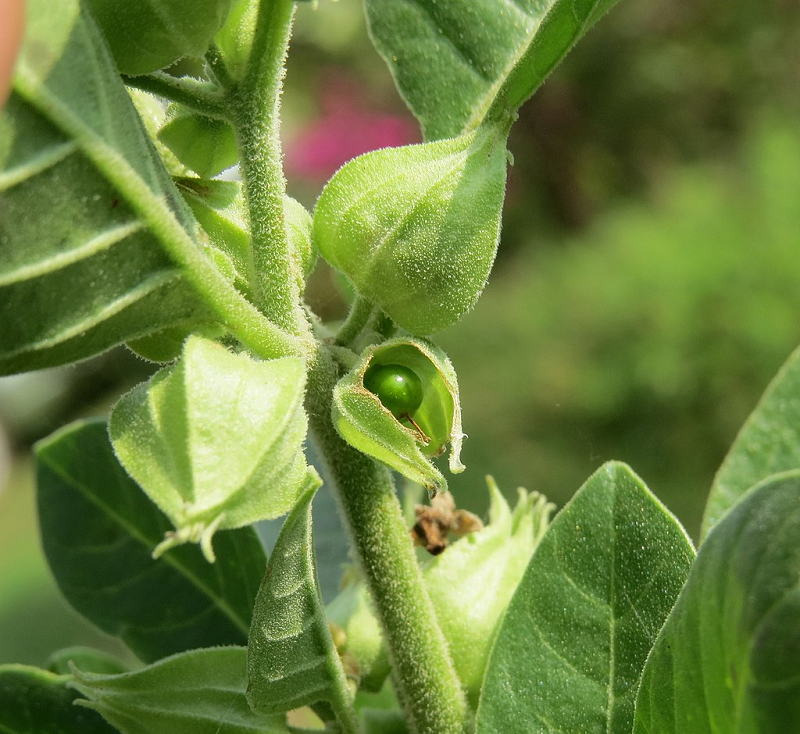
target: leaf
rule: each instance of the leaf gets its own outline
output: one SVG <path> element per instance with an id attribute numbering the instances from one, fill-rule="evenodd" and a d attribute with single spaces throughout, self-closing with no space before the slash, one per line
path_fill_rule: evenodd
<path id="1" fill-rule="evenodd" d="M 88 698 L 87 705 L 99 712 L 123 734 L 288 734 L 282 717 L 271 717 L 250 711 L 245 696 L 246 649 L 242 647 L 224 647 L 190 651 L 176 655 L 134 672 L 117 675 L 100 675 L 75 671 L 75 688 Z"/>
<path id="2" fill-rule="evenodd" d="M 163 69 L 184 56 L 203 56 L 214 35 L 222 25 L 231 7 L 232 0 L 193 0 L 190 12 L 183 0 L 159 0 L 155 2 L 142 2 L 138 0 L 85 0 L 104 35 L 120 71 L 126 74 L 137 75 Z"/>
<path id="3" fill-rule="evenodd" d="M 167 552 L 156 562 L 151 554 L 171 524 L 124 471 L 113 453 L 103 421 L 74 422 L 36 446 L 39 515 L 44 551 L 57 582 L 69 604 L 107 633 L 118 636 L 145 662 L 188 649 L 209 645 L 246 644 L 252 607 L 266 560 L 256 534 L 251 529 L 223 532 L 216 537 L 217 563 L 209 566 L 196 546 L 186 546 Z"/>
<path id="4" fill-rule="evenodd" d="M 311 503 L 319 483 L 318 479 L 307 490 L 287 518 L 271 556 L 255 605 L 248 649 L 248 676 L 247 697 L 252 709 L 266 713 L 278 713 L 323 700 L 330 701 L 338 715 L 355 717 L 352 711 L 352 696 L 348 688 L 340 658 L 330 634 L 319 591 L 313 552 Z"/>
<path id="5" fill-rule="evenodd" d="M 158 133 L 158 139 L 171 150 L 180 162 L 203 178 L 212 178 L 238 162 L 238 154 L 233 127 L 226 121 L 210 118 L 173 103 L 169 109 L 166 123 Z"/>
<path id="6" fill-rule="evenodd" d="M 701 529 L 701 538 L 705 538 L 711 529 L 746 492 L 750 488 L 771 475 L 790 470 L 800 468 L 800 348 L 790 357 L 769 386 L 755 409 L 745 423 L 715 477 L 706 506 Z"/>
<path id="7" fill-rule="evenodd" d="M 214 319 L 206 302 L 218 310 L 228 304 L 252 315 L 252 311 L 195 243 L 196 224 L 159 161 L 96 27 L 76 0 L 30 0 L 26 40 L 17 67 L 12 98 L 0 119 L 0 316 L 0 374 L 47 367 L 85 358 L 119 343 L 178 324 L 194 324 Z M 203 300 L 188 283 L 188 279 L 203 289 Z"/>
<path id="8" fill-rule="evenodd" d="M 752 490 L 716 524 L 701 547 L 688 580 L 647 661 L 637 699 L 634 733 L 707 734 L 730 731 L 739 734 L 783 734 L 800 731 L 800 471 L 773 476 Z"/>
<path id="9" fill-rule="evenodd" d="M 529 98 L 579 38 L 614 4 L 617 0 L 450 0 L 444 3 L 433 0 L 366 0 L 367 19 L 373 43 L 390 68 L 400 93 L 421 124 L 427 140 L 453 137 L 476 128 L 491 113 L 498 119 L 513 112 Z"/>
<path id="10" fill-rule="evenodd" d="M 489 661 L 477 717 L 477 734 L 525 732 L 629 733 L 632 725 L 636 686 L 647 655 L 686 578 L 695 553 L 683 529 L 626 465 L 612 462 L 600 468 L 557 516 L 539 545 L 508 608 Z"/>
<path id="11" fill-rule="evenodd" d="M 86 671 L 96 673 L 114 674 L 126 672 L 127 668 L 123 663 L 113 656 L 103 651 L 83 646 L 75 646 L 58 650 L 50 656 L 45 665 L 50 672 L 62 675 L 71 674 L 72 665 Z"/>
<path id="12" fill-rule="evenodd" d="M 1 665 L 0 670 L 0 731 L 4 734 L 116 734 L 116 730 L 110 726 L 95 712 L 73 705 L 79 694 L 65 685 L 71 676 L 60 675 L 24 665 Z"/>
<path id="13" fill-rule="evenodd" d="M 322 256 L 335 268 L 349 276 L 361 295 L 380 306 L 393 321 L 413 335 L 428 335 L 454 324 L 473 306 L 485 286 L 496 254 L 505 189 L 507 160 L 505 146 L 508 125 L 489 125 L 455 139 L 372 151 L 345 164 L 326 185 L 316 205 L 313 218 L 313 235 Z"/>
<path id="14" fill-rule="evenodd" d="M 208 561 L 213 561 L 212 537 L 217 530 L 236 528 L 287 513 L 300 495 L 306 467 L 302 446 L 307 429 L 303 404 L 306 367 L 300 358 L 288 357 L 258 362 L 244 353 L 234 354 L 218 343 L 192 335 L 185 343 L 183 355 L 176 365 L 165 368 L 121 398 L 112 411 L 109 428 L 114 450 L 125 468 L 176 527 L 154 551 L 159 555 L 164 549 L 187 542 L 199 542 Z"/>

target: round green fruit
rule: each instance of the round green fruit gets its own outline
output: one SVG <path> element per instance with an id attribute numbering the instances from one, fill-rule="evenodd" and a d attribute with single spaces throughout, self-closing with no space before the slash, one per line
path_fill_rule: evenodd
<path id="1" fill-rule="evenodd" d="M 369 368 L 364 377 L 364 387 L 378 397 L 383 405 L 397 418 L 408 416 L 412 415 L 421 405 L 423 398 L 423 389 L 421 380 L 415 372 L 409 368 L 399 364 L 377 364 Z"/>

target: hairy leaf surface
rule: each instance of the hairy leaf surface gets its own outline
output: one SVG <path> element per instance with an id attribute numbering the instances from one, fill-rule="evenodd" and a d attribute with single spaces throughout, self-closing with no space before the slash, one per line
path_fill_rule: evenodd
<path id="1" fill-rule="evenodd" d="M 108 633 L 121 637 L 138 656 L 148 662 L 176 652 L 202 646 L 246 643 L 252 607 L 266 560 L 256 533 L 250 528 L 219 533 L 215 542 L 217 562 L 208 565 L 197 546 L 184 546 L 167 552 L 156 561 L 150 556 L 172 525 L 120 466 L 110 444 L 105 421 L 73 423 L 36 446 L 39 515 L 45 554 L 62 593 L 75 609 Z"/>
<path id="2" fill-rule="evenodd" d="M 630 734 L 637 684 L 648 653 L 685 581 L 695 553 L 680 525 L 626 465 L 610 462 L 597 471 L 557 516 L 537 548 L 509 606 L 490 658 L 478 712 L 478 734 L 491 734 L 579 732 L 583 734 Z"/>
<path id="3" fill-rule="evenodd" d="M 800 349 L 794 352 L 767 389 L 761 400 L 742 428 L 716 476 L 706 505 L 701 532 L 703 539 L 722 517 L 745 493 L 750 488 L 771 475 L 800 468 Z"/>
<path id="4" fill-rule="evenodd" d="M 6 734 L 115 734 L 116 730 L 107 723 L 95 712 L 74 705 L 74 701 L 80 696 L 77 692 L 67 687 L 70 676 L 62 675 L 23 665 L 1 665 L 0 670 L 0 732 Z"/>
<path id="5" fill-rule="evenodd" d="M 636 705 L 635 734 L 714 734 L 725 731 L 740 734 L 784 734 L 800 731 L 800 472 L 796 471 L 772 477 L 752 490 L 716 524 L 701 547 L 688 580 L 646 663 Z"/>
<path id="6" fill-rule="evenodd" d="M 513 112 L 529 98 L 580 37 L 614 4 L 615 0 L 426 0 L 365 0 L 372 41 L 389 66 L 401 94 L 422 125 L 426 138 L 430 140 L 451 137 L 476 128 L 491 111 L 499 116 Z"/>
<path id="7" fill-rule="evenodd" d="M 306 467 L 302 446 L 307 429 L 303 401 L 306 374 L 303 362 L 294 356 L 270 360 L 254 360 L 245 353 L 233 354 L 221 344 L 193 335 L 185 343 L 181 359 L 122 397 L 112 411 L 109 428 L 114 450 L 125 468 L 176 527 L 156 550 L 156 556 L 164 549 L 187 542 L 199 542 L 206 557 L 213 562 L 212 537 L 217 530 L 243 527 L 262 519 L 278 517 L 289 511 L 301 493 Z"/>
<path id="8" fill-rule="evenodd" d="M 313 236 L 324 259 L 351 279 L 360 294 L 379 305 L 398 325 L 414 335 L 428 335 L 454 324 L 473 306 L 485 286 L 497 250 L 507 167 L 505 144 L 508 126 L 490 125 L 455 139 L 374 151 L 355 158 L 343 166 L 326 185 L 313 213 Z"/>
<path id="9" fill-rule="evenodd" d="M 123 734 L 288 734 L 282 717 L 272 717 L 254 712 L 248 706 L 244 691 L 246 679 L 246 649 L 240 646 L 194 650 L 176 655 L 136 671 L 119 675 L 100 675 L 76 671 L 74 686 L 90 700 L 86 705 L 98 711 Z"/>
<path id="10" fill-rule="evenodd" d="M 350 699 L 340 658 L 331 638 L 320 596 L 313 553 L 311 504 L 316 488 L 313 484 L 288 516 L 272 553 L 255 605 L 248 651 L 248 678 L 247 697 L 254 710 L 270 713 L 278 713 L 321 700 L 333 701 L 335 708 L 349 705 Z"/>
<path id="11" fill-rule="evenodd" d="M 214 282 L 223 278 L 192 241 L 197 227 L 155 153 L 95 26 L 76 0 L 30 0 L 26 40 L 17 67 L 12 98 L 0 117 L 0 322 L 0 375 L 83 359 L 123 341 L 178 323 L 196 323 L 212 317 L 182 276 L 178 260 L 191 261 Z"/>

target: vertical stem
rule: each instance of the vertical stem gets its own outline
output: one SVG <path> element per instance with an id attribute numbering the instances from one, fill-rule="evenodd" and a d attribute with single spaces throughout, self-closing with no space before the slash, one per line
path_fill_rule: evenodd
<path id="1" fill-rule="evenodd" d="M 330 419 L 331 397 L 335 373 L 325 353 L 318 353 L 317 362 L 312 368 L 307 403 L 312 432 L 327 469 L 327 477 L 338 497 L 351 537 L 352 545 L 359 561 L 383 628 L 393 666 L 398 693 L 412 731 L 418 734 L 461 734 L 466 714 L 465 699 L 432 605 L 425 589 L 421 573 L 388 469 L 342 442 Z"/>
<path id="2" fill-rule="evenodd" d="M 285 226 L 283 197 L 285 190 L 279 134 L 279 106 L 285 59 L 294 11 L 294 0 L 261 0 L 256 28 L 245 77 L 230 93 L 241 161 L 240 168 L 246 191 L 250 215 L 252 264 L 251 275 L 254 295 L 259 308 L 273 323 L 290 332 L 301 334 L 304 322 L 294 264 Z"/>

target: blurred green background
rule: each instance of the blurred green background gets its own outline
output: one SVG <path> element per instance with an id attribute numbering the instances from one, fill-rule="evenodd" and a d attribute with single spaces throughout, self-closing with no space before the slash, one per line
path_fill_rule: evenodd
<path id="1" fill-rule="evenodd" d="M 562 505 L 603 460 L 627 460 L 696 537 L 704 501 L 714 473 L 738 429 L 779 367 L 800 340 L 800 7 L 795 0 L 675 3 L 670 0 L 623 0 L 575 50 L 523 111 L 509 142 L 516 161 L 511 170 L 501 250 L 488 287 L 474 312 L 438 338 L 458 369 L 467 434 L 463 457 L 469 469 L 450 483 L 459 504 L 482 513 L 486 505 L 484 475 L 491 472 L 510 495 L 517 484 L 541 491 Z M 121 392 L 147 376 L 152 368 L 121 349 L 80 366 L 0 380 L 0 662 L 42 663 L 52 649 L 82 642 L 118 650 L 65 607 L 49 576 L 38 543 L 30 452 L 31 443 L 78 415 L 102 414 Z M 311 207 L 325 180 L 348 158 L 371 148 L 417 141 L 420 135 L 395 92 L 387 70 L 368 43 L 359 0 L 300 4 L 284 104 L 286 163 L 290 192 Z M 325 318 L 342 318 L 345 307 L 329 270 L 320 265 L 312 278 L 308 299 Z"/>

